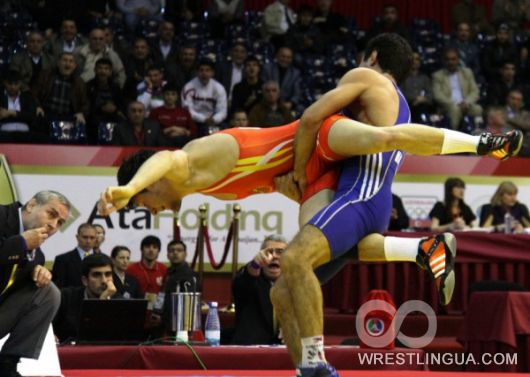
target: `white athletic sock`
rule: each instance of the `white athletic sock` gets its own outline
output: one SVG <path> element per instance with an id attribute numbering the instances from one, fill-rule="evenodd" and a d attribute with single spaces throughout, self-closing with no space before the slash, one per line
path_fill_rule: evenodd
<path id="1" fill-rule="evenodd" d="M 321 336 L 316 336 L 304 338 L 301 339 L 302 347 L 302 358 L 301 367 L 310 367 L 315 366 L 319 363 L 327 363 L 324 353 L 324 344 L 323 335 L 319 335 Z"/>
<path id="2" fill-rule="evenodd" d="M 384 249 L 386 260 L 391 261 L 405 261 L 416 262 L 416 258 L 418 251 L 419 244 L 422 238 L 403 238 L 386 236 L 384 239 Z"/>
<path id="3" fill-rule="evenodd" d="M 480 136 L 475 136 L 452 130 L 446 129 L 441 129 L 444 133 L 444 137 L 441 154 L 447 154 L 464 153 L 468 152 L 472 153 L 476 153 L 478 144 L 479 144 Z"/>

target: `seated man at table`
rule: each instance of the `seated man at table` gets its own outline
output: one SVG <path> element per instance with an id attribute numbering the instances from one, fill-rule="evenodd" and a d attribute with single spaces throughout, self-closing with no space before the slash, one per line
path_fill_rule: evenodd
<path id="1" fill-rule="evenodd" d="M 106 254 L 92 254 L 83 259 L 82 264 L 82 287 L 69 287 L 61 289 L 61 304 L 58 312 L 53 322 L 54 332 L 61 342 L 69 340 L 75 340 L 78 334 L 80 317 L 81 302 L 85 299 L 112 299 L 119 298 L 116 294 L 116 289 L 113 283 L 112 270 L 112 261 Z"/>

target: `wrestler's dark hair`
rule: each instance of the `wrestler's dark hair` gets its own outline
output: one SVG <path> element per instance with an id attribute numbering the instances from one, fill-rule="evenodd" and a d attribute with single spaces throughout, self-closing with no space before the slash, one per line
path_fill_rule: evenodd
<path id="1" fill-rule="evenodd" d="M 368 59 L 373 51 L 377 51 L 377 59 L 382 71 L 392 75 L 398 84 L 405 80 L 409 73 L 412 65 L 413 57 L 413 52 L 409 43 L 402 37 L 395 33 L 383 33 L 369 40 L 365 48 L 364 59 Z"/>
<path id="2" fill-rule="evenodd" d="M 153 155 L 157 152 L 153 150 L 140 150 L 135 153 L 131 155 L 123 161 L 118 171 L 117 175 L 118 185 L 122 186 L 128 184 L 143 163 Z"/>

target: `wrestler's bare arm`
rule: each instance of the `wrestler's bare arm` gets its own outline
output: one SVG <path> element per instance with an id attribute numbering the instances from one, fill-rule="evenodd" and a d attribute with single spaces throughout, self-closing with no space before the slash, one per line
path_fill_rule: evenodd
<path id="1" fill-rule="evenodd" d="M 362 96 L 362 94 L 381 80 L 381 75 L 370 69 L 362 68 L 357 68 L 347 73 L 340 81 L 337 87 L 323 95 L 320 99 L 307 108 L 302 116 L 295 138 L 295 152 L 294 175 L 301 189 L 304 190 L 306 185 L 305 168 L 314 149 L 316 142 L 316 136 L 323 120 L 327 117 L 336 113 L 349 105 L 357 99 Z"/>
<path id="2" fill-rule="evenodd" d="M 109 187 L 102 193 L 98 207 L 99 212 L 103 215 L 107 215 L 126 206 L 129 201 L 132 197 L 151 185 L 163 178 L 176 184 L 184 182 L 189 178 L 188 158 L 186 152 L 179 150 L 177 151 L 162 151 L 158 152 L 145 161 L 128 184 L 124 186 L 113 186 Z"/>

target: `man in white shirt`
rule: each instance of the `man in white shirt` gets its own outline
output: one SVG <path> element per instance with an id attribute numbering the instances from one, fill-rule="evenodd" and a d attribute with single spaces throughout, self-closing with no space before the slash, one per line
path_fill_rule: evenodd
<path id="1" fill-rule="evenodd" d="M 187 107 L 191 114 L 193 120 L 197 123 L 199 130 L 199 136 L 204 136 L 219 131 L 221 124 L 227 116 L 227 96 L 224 87 L 217 81 L 213 78 L 215 73 L 214 68 L 214 62 L 204 59 L 199 62 L 197 76 L 186 84 L 183 89 L 181 95 L 181 100 L 183 107 Z"/>
<path id="2" fill-rule="evenodd" d="M 264 9 L 263 17 L 262 30 L 263 37 L 270 40 L 277 48 L 284 44 L 284 38 L 290 27 L 296 23 L 296 14 L 289 6 L 290 0 L 277 0 Z"/>

